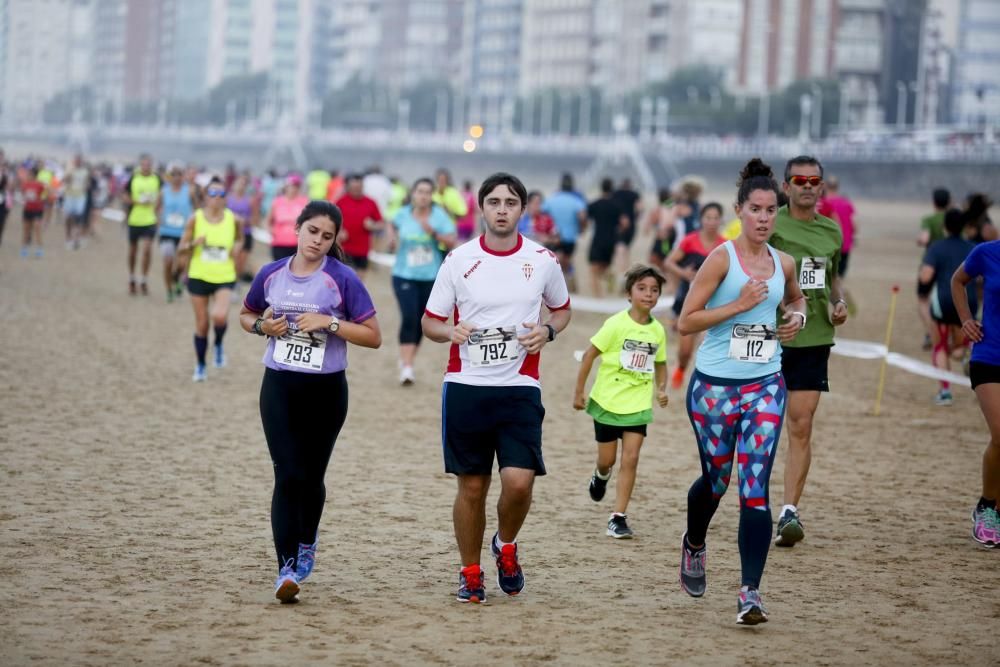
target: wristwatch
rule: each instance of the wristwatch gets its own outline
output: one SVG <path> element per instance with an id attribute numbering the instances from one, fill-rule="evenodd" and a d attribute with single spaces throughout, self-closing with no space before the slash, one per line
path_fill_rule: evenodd
<path id="1" fill-rule="evenodd" d="M 555 340 L 556 336 L 556 331 L 553 326 L 549 324 L 543 325 L 548 329 L 549 333 L 548 337 L 548 341 L 551 342 Z"/>
<path id="2" fill-rule="evenodd" d="M 835 307 L 838 304 L 842 303 L 846 306 L 848 305 L 847 301 L 844 299 L 843 298 L 836 300 L 834 303 Z"/>
<path id="3" fill-rule="evenodd" d="M 331 322 L 328 328 L 331 333 L 335 333 L 339 330 L 340 324 L 339 319 L 333 315 L 331 318 Z"/>

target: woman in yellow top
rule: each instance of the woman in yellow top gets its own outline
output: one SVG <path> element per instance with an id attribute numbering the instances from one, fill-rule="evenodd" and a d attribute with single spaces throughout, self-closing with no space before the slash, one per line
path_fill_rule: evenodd
<path id="1" fill-rule="evenodd" d="M 197 363 L 192 380 L 199 383 L 207 378 L 205 361 L 208 339 L 209 299 L 215 297 L 210 314 L 215 333 L 214 367 L 223 368 L 226 362 L 222 344 L 227 325 L 228 313 L 236 278 L 235 253 L 242 245 L 242 222 L 225 204 L 226 191 L 221 179 L 213 178 L 206 188 L 205 206 L 196 210 L 187 223 L 178 249 L 186 258 L 190 252 L 187 282 L 195 315 L 194 343 Z"/>

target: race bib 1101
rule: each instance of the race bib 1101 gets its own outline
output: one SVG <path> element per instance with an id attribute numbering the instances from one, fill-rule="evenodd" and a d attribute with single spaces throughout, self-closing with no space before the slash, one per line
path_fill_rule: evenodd
<path id="1" fill-rule="evenodd" d="M 653 373 L 655 368 L 654 364 L 658 346 L 656 343 L 625 339 L 620 355 L 620 363 L 623 369 L 641 373 Z"/>
<path id="2" fill-rule="evenodd" d="M 474 366 L 497 366 L 511 363 L 517 360 L 520 346 L 517 340 L 515 326 L 508 326 L 476 330 L 470 334 L 466 345 L 470 364 Z"/>
<path id="3" fill-rule="evenodd" d="M 758 324 L 734 324 L 732 330 L 729 349 L 729 358 L 752 363 L 766 363 L 770 361 L 776 352 L 778 343 L 776 330 L 773 325 Z"/>

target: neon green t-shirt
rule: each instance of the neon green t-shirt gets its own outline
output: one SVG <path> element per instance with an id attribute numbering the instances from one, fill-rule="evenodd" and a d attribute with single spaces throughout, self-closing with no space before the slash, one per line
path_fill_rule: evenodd
<path id="1" fill-rule="evenodd" d="M 639 324 L 633 320 L 627 309 L 607 319 L 600 329 L 590 340 L 591 344 L 601 352 L 598 374 L 590 393 L 587 412 L 599 422 L 611 425 L 638 425 L 652 422 L 652 405 L 655 363 L 666 363 L 666 335 L 662 324 L 653 317 L 648 324 Z"/>
<path id="2" fill-rule="evenodd" d="M 326 200 L 328 187 L 331 178 L 330 173 L 324 170 L 313 170 L 306 175 L 306 187 L 308 196 L 312 200 Z"/>
<path id="3" fill-rule="evenodd" d="M 945 212 L 939 211 L 923 218 L 921 222 L 921 229 L 929 232 L 929 237 L 928 246 L 932 243 L 945 237 L 944 224 Z"/>
<path id="4" fill-rule="evenodd" d="M 803 347 L 833 345 L 834 327 L 831 319 L 830 292 L 833 280 L 838 274 L 843 238 L 839 224 L 828 218 L 817 214 L 812 221 L 806 222 L 791 218 L 786 206 L 779 209 L 775 224 L 775 230 L 769 241 L 773 247 L 790 255 L 795 259 L 797 275 L 800 287 L 806 297 L 807 325 L 791 341 L 782 343 L 783 347 Z M 783 322 L 783 313 L 778 311 L 777 322 Z"/>
<path id="5" fill-rule="evenodd" d="M 432 196 L 432 201 L 442 207 L 449 216 L 454 220 L 468 214 L 468 207 L 460 192 L 454 186 L 447 186 L 442 194 L 436 188 Z"/>

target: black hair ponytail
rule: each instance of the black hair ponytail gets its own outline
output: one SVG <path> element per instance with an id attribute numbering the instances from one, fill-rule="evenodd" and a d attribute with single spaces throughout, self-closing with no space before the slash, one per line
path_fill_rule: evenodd
<path id="1" fill-rule="evenodd" d="M 747 200 L 752 192 L 758 190 L 773 191 L 777 197 L 781 195 L 780 190 L 774 176 L 772 168 L 758 157 L 750 160 L 740 172 L 740 177 L 738 181 L 737 206 L 742 206 Z"/>

